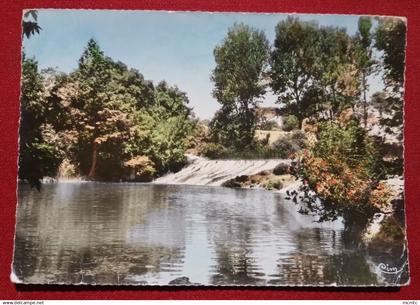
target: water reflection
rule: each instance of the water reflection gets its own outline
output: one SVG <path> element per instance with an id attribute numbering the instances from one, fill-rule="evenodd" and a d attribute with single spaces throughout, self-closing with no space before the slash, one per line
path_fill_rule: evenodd
<path id="1" fill-rule="evenodd" d="M 233 190 L 228 188 L 137 184 L 61 183 L 44 185 L 41 193 L 30 189 L 26 184 L 19 185 L 19 200 L 14 262 L 14 271 L 17 277 L 26 283 L 83 283 L 114 284 L 166 284 L 180 277 L 188 277 L 190 282 L 211 285 L 364 285 L 385 284 L 404 280 L 384 276 L 376 266 L 385 259 L 382 253 L 371 255 L 351 244 L 345 243 L 343 227 L 339 222 L 321 225 L 313 222 L 312 217 L 296 213 L 296 207 L 278 195 L 269 192 L 256 190 Z M 386 263 L 401 263 L 401 256 L 385 256 Z"/>

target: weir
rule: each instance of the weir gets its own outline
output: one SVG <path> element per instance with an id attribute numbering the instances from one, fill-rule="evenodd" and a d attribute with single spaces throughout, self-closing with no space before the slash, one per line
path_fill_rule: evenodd
<path id="1" fill-rule="evenodd" d="M 273 170 L 278 164 L 290 164 L 292 160 L 286 159 L 275 159 L 253 160 L 210 160 L 200 157 L 195 157 L 189 164 L 177 173 L 170 173 L 153 181 L 153 183 L 160 184 L 174 184 L 197 185 L 219 186 L 226 181 L 236 177 L 236 176 L 256 174 L 262 171 Z"/>

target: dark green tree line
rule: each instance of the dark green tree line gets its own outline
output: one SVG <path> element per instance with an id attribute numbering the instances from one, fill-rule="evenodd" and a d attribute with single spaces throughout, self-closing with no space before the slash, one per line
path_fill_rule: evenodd
<path id="1" fill-rule="evenodd" d="M 21 138 L 25 139 L 27 131 L 33 130 L 42 135 L 43 143 L 54 150 L 54 162 L 48 161 L 47 163 L 33 162 L 44 170 L 36 172 L 21 165 L 21 178 L 26 179 L 25 173 L 30 173 L 39 179 L 45 176 L 55 176 L 58 170 L 58 165 L 64 160 L 75 168 L 76 174 L 92 179 L 117 180 L 123 179 L 148 180 L 167 171 L 178 170 L 185 162 L 185 152 L 188 146 L 187 139 L 194 129 L 195 123 L 191 118 L 187 95 L 176 87 L 172 87 L 161 81 L 155 88 L 152 82 L 146 80 L 137 70 L 128 68 L 123 63 L 114 61 L 103 53 L 96 41 L 92 39 L 88 43 L 76 69 L 68 75 L 50 70 L 46 71 L 44 79 L 37 71 L 32 60 L 25 60 L 24 64 L 23 79 L 26 85 L 22 87 L 22 114 Z M 25 113 L 28 103 L 37 109 L 30 109 L 32 114 L 37 117 L 35 126 Z M 23 146 L 21 155 L 24 156 L 27 151 Z M 25 125 L 30 123 L 35 127 L 30 128 Z M 33 137 L 28 142 L 33 143 Z"/>

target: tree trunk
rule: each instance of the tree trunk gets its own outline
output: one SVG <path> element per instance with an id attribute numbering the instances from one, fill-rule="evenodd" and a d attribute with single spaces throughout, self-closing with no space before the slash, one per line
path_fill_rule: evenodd
<path id="1" fill-rule="evenodd" d="M 301 101 L 300 100 L 299 95 L 300 94 L 296 93 L 296 116 L 298 119 L 299 126 L 298 124 L 299 130 L 302 130 L 304 116 L 303 116 L 300 105 Z"/>
<path id="2" fill-rule="evenodd" d="M 96 141 L 97 140 L 94 140 L 92 146 L 92 161 L 90 170 L 88 176 L 89 179 L 94 179 L 95 177 L 96 169 L 97 157 L 99 145 Z"/>
<path id="3" fill-rule="evenodd" d="M 253 116 L 252 112 L 249 107 L 248 101 L 243 101 L 244 109 L 245 107 L 246 126 L 247 138 L 248 138 L 246 142 L 247 142 L 246 145 L 248 145 L 252 143 L 254 134 L 253 135 L 252 129 L 253 131 Z"/>
<path id="4" fill-rule="evenodd" d="M 366 77 L 365 72 L 362 73 L 363 91 L 363 117 L 364 127 L 366 130 L 367 126 L 367 116 L 368 118 L 367 109 L 367 102 L 366 93 L 367 89 L 366 82 Z"/>

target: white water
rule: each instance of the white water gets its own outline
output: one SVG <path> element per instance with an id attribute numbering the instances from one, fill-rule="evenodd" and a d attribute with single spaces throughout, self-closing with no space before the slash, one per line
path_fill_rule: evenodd
<path id="1" fill-rule="evenodd" d="M 257 174 L 262 171 L 274 169 L 278 164 L 290 164 L 291 160 L 285 159 L 246 160 L 210 160 L 203 158 L 195 158 L 192 162 L 180 171 L 176 173 L 170 173 L 153 181 L 153 183 L 160 184 L 176 184 L 199 185 L 219 186 L 224 182 L 237 176 Z"/>

